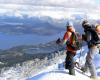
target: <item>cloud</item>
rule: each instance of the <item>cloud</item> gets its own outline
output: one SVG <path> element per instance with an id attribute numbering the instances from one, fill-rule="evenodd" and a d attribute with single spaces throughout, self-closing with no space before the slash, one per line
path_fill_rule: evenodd
<path id="1" fill-rule="evenodd" d="M 46 6 L 56 7 L 57 9 L 57 7 L 72 8 L 78 8 L 91 10 L 92 8 L 92 10 L 95 9 L 100 10 L 100 4 L 98 4 L 96 0 L 80 0 L 82 1 L 78 0 L 0 0 L 0 6 L 1 4 L 0 8 L 4 8 L 17 9 L 15 8 L 23 9 L 29 9 L 30 10 L 31 8 L 31 11 L 33 7 L 31 6 L 38 6 L 36 7 L 40 6 L 44 7 L 43 6 L 45 7 Z M 20 8 L 22 7 L 18 5 L 26 5 L 22 8 Z M 28 5 L 30 6 L 25 6 Z M 12 5 L 9 5 L 10 4 Z"/>
<path id="2" fill-rule="evenodd" d="M 100 3 L 99 5 L 96 0 L 80 0 L 82 1 L 78 0 L 0 0 L 0 4 L 6 4 L 4 5 L 9 4 L 14 4 L 25 5 L 38 6 L 54 6 L 58 7 L 61 6 L 59 7 L 73 8 L 86 8 L 91 9 L 89 8 L 94 9 L 98 8 L 97 9 L 100 7 Z"/>
<path id="3" fill-rule="evenodd" d="M 73 14 L 89 14 L 93 13 L 93 15 L 98 15 L 100 12 L 100 4 L 95 1 L 97 0 L 80 0 L 82 1 L 78 0 L 0 0 L 0 15 L 5 13 L 7 15 L 11 15 L 19 17 L 23 17 L 23 15 L 28 15 L 29 17 L 34 16 L 42 16 L 40 15 L 45 16 L 43 15 L 48 16 L 49 16 L 57 18 L 65 17 L 69 17 Z"/>
<path id="4" fill-rule="evenodd" d="M 96 0 L 80 0 L 82 1 L 78 0 L 0 0 L 0 3 L 9 4 L 9 3 L 12 4 L 20 4 L 33 5 L 47 5 L 45 6 L 49 5 L 48 6 L 52 5 L 53 7 L 53 5 L 56 6 L 60 6 L 71 7 L 75 7 L 80 6 L 80 7 L 90 6 L 94 6 L 95 5 L 96 6 L 97 5 L 96 2 L 97 4 Z M 86 6 L 84 6 L 84 5 L 85 5 Z"/>
<path id="5" fill-rule="evenodd" d="M 13 8 L 11 9 L 17 8 L 17 6 L 20 7 L 18 5 L 31 5 L 30 9 L 31 8 L 32 10 L 32 6 L 49 6 L 58 7 L 73 8 L 80 8 L 85 9 L 83 8 L 88 9 L 100 9 L 100 4 L 98 4 L 96 0 L 80 0 L 82 1 L 78 0 L 0 0 L 0 5 L 4 4 L 3 5 L 3 7 L 0 7 L 1 8 Z M 15 4 L 13 5 L 15 6 L 12 5 L 13 6 L 7 4 Z M 29 8 L 26 6 L 24 6 L 24 8 Z M 16 7 L 15 5 L 17 4 L 17 5 Z"/>

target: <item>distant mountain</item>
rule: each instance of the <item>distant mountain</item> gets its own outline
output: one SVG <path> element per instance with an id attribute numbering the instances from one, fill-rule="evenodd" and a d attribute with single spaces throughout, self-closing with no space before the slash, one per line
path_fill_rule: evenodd
<path id="1" fill-rule="evenodd" d="M 32 33 L 37 34 L 42 35 L 40 34 L 47 35 L 47 34 L 51 35 L 55 33 L 60 32 L 63 30 L 64 30 L 64 25 L 62 20 L 61 20 L 57 22 L 58 21 L 52 18 L 47 16 L 41 17 L 36 17 L 28 18 L 26 15 L 24 18 L 14 17 L 10 17 L 6 16 L 6 17 L 0 19 L 0 32 L 6 33 L 9 34 L 9 33 L 12 34 L 12 33 L 15 34 L 34 34 Z"/>
<path id="2" fill-rule="evenodd" d="M 30 34 L 45 35 L 51 35 L 59 33 L 63 31 L 65 31 L 66 22 L 70 20 L 66 18 L 64 18 L 58 19 L 50 17 L 51 16 L 37 16 L 29 17 L 26 15 L 22 15 L 24 16 L 23 18 L 19 17 L 11 16 L 0 16 L 0 32 L 1 32 L 9 34 Z M 85 16 L 86 15 L 80 14 L 74 14 L 72 15 L 73 19 L 70 19 L 71 22 L 72 20 L 77 31 L 82 32 L 82 30 L 81 23 Z M 97 22 L 96 20 L 92 20 L 93 22 Z"/>
<path id="3" fill-rule="evenodd" d="M 48 57 L 49 60 L 52 56 L 52 55 L 56 55 L 55 54 L 58 50 L 62 50 L 64 48 L 62 46 L 58 46 L 55 42 L 56 41 L 54 41 L 44 44 L 34 45 L 24 46 L 26 45 L 14 47 L 10 49 L 6 50 L 1 50 L 0 53 L 0 63 L 3 63 L 1 64 L 0 64 L 0 68 L 6 67 L 9 66 L 13 66 L 15 64 L 24 62 L 28 60 L 32 60 L 37 58 L 40 59 L 45 59 L 43 58 Z"/>
<path id="4" fill-rule="evenodd" d="M 59 33 L 63 31 L 65 31 L 66 21 L 67 23 L 68 19 L 55 19 L 48 16 L 44 16 L 38 17 L 35 16 L 30 18 L 26 16 L 23 18 L 15 17 L 11 17 L 5 16 L 5 17 L 0 19 L 0 32 L 6 33 L 9 34 L 31 34 L 46 35 L 51 35 Z"/>

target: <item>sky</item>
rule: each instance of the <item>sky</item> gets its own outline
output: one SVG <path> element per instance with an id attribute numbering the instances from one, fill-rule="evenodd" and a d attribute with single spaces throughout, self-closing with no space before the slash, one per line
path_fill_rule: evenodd
<path id="1" fill-rule="evenodd" d="M 96 0 L 97 3 L 100 3 L 100 0 Z"/>
<path id="2" fill-rule="evenodd" d="M 0 15 L 4 15 L 5 14 L 10 16 L 11 14 L 11 16 L 14 15 L 20 17 L 21 17 L 26 14 L 30 17 L 31 14 L 31 16 L 38 15 L 44 15 L 48 16 L 49 13 L 51 13 L 50 16 L 55 17 L 56 17 L 56 19 L 59 14 L 60 17 L 57 18 L 59 18 L 64 17 L 66 16 L 67 18 L 66 14 L 68 11 L 68 18 L 74 11 L 74 13 L 79 12 L 84 12 L 85 15 L 85 13 L 90 14 L 91 12 L 91 15 L 95 15 L 94 14 L 98 16 L 96 17 L 100 16 L 99 14 L 100 12 L 100 0 L 80 0 L 82 1 L 78 0 L 0 0 Z M 34 11 L 34 15 L 33 13 Z"/>
<path id="3" fill-rule="evenodd" d="M 33 5 L 38 5 L 51 6 L 58 6 L 71 7 L 80 7 L 78 6 L 85 8 L 83 7 L 87 7 L 88 5 L 89 8 L 92 7 L 90 8 L 95 7 L 99 5 L 98 3 L 100 3 L 100 0 L 80 0 L 82 1 L 78 0 L 0 0 L 1 5 L 2 3 L 5 4 L 11 4 L 9 3 L 14 4 L 20 4 Z"/>

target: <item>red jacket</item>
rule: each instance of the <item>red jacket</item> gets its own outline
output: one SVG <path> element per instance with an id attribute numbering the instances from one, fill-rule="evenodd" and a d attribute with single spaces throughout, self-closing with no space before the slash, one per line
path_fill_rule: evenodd
<path id="1" fill-rule="evenodd" d="M 68 42 L 72 43 L 72 32 L 70 31 L 66 31 L 64 35 L 63 40 L 65 42 L 70 41 Z M 72 49 L 70 46 L 66 46 L 67 51 L 72 51 L 70 52 L 76 53 L 76 50 Z"/>

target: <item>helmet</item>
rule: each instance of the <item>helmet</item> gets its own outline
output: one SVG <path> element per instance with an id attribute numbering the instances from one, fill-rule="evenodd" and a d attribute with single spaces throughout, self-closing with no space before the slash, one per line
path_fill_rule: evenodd
<path id="1" fill-rule="evenodd" d="M 85 26 L 89 26 L 89 22 L 86 20 L 85 19 L 82 23 L 83 28 Z"/>
<path id="2" fill-rule="evenodd" d="M 73 23 L 71 22 L 67 22 L 66 26 L 67 28 L 72 27 L 73 27 Z"/>

